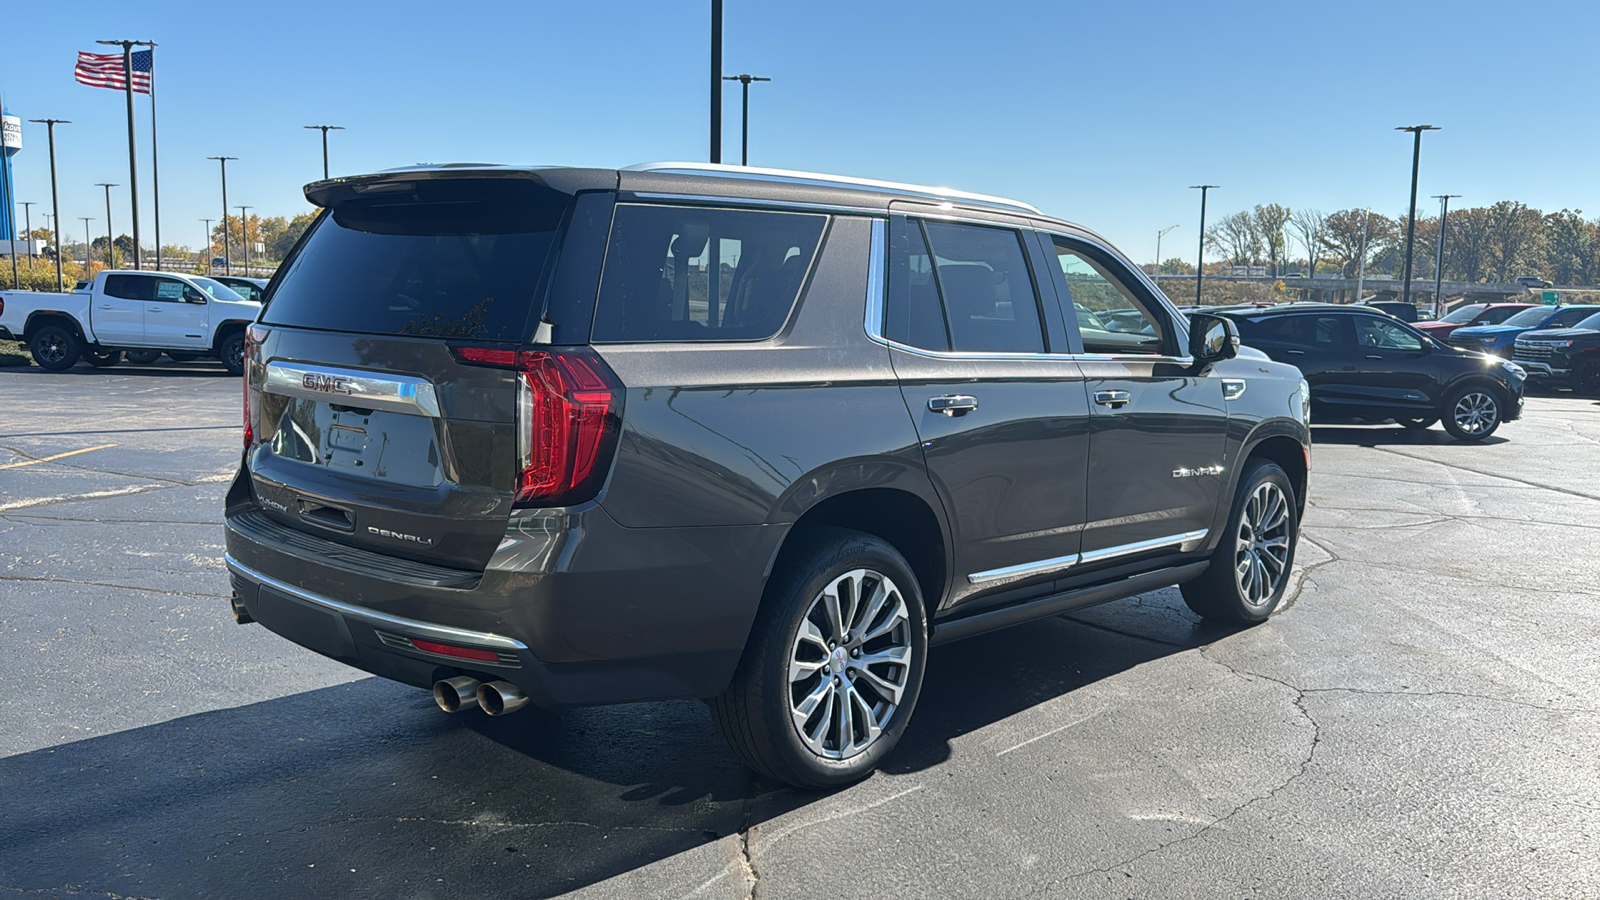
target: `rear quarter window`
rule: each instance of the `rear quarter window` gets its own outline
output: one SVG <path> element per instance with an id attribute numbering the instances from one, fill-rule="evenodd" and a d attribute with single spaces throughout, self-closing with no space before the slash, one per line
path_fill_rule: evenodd
<path id="1" fill-rule="evenodd" d="M 263 323 L 334 331 L 524 342 L 530 335 L 530 310 L 556 231 L 572 198 L 527 180 L 427 179 L 379 186 L 336 205 L 318 224 L 289 265 L 261 319 Z"/>
<path id="2" fill-rule="evenodd" d="M 818 214 L 656 205 L 624 204 L 617 206 L 603 270 L 592 335 L 595 343 L 760 340 L 775 335 L 787 320 L 815 256 L 828 217 Z"/>

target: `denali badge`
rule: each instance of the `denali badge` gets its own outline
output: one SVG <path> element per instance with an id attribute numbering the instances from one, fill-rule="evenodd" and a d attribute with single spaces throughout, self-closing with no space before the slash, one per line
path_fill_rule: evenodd
<path id="1" fill-rule="evenodd" d="M 1219 475 L 1223 473 L 1225 469 L 1222 465 L 1213 465 L 1195 468 L 1180 468 L 1173 470 L 1172 477 L 1177 478 L 1215 475 Z"/>
<path id="2" fill-rule="evenodd" d="M 302 386 L 306 389 L 325 393 L 352 394 L 351 379 L 345 377 L 313 372 L 307 372 L 302 374 Z"/>
<path id="3" fill-rule="evenodd" d="M 395 532 L 389 530 L 368 526 L 366 530 L 370 533 L 379 536 L 416 543 L 422 545 L 431 545 L 434 541 L 430 538 L 425 538 L 414 535 Z"/>

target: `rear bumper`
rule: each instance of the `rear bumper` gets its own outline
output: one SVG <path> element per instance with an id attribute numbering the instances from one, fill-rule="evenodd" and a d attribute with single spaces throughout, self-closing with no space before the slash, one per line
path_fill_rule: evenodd
<path id="1" fill-rule="evenodd" d="M 259 524 L 259 510 L 229 510 L 226 559 L 236 597 L 255 621 L 299 645 L 373 674 L 421 687 L 459 674 L 514 683 L 540 706 L 565 706 L 713 696 L 725 690 L 740 659 L 784 526 L 670 529 L 625 529 L 594 505 L 582 510 L 553 510 L 511 520 L 506 540 L 481 577 L 446 585 L 428 583 L 415 571 L 390 570 L 331 542 L 325 553 L 313 552 L 303 534 L 281 542 Z M 418 648 L 413 639 L 492 653 L 495 660 L 463 659 Z"/>
<path id="2" fill-rule="evenodd" d="M 7 327 L 0 325 L 0 340 L 18 341 L 21 339 L 13 335 Z"/>

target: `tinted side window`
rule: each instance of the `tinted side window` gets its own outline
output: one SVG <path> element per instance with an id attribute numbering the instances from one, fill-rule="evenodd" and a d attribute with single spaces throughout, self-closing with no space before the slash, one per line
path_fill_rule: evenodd
<path id="1" fill-rule="evenodd" d="M 1417 351 L 1422 349 L 1422 341 L 1418 336 L 1398 325 L 1369 316 L 1356 316 L 1354 323 L 1357 343 L 1364 348 L 1406 351 Z"/>
<path id="2" fill-rule="evenodd" d="M 957 351 L 986 352 L 1045 352 L 1044 332 L 1036 292 L 1018 232 L 1009 229 L 926 221 L 923 226 L 934 257 L 935 274 L 949 324 L 951 349 Z"/>
<path id="3" fill-rule="evenodd" d="M 1580 321 L 1595 313 L 1595 309 L 1591 307 L 1586 309 L 1580 308 L 1559 312 L 1542 327 L 1548 330 L 1571 327 Z"/>
<path id="4" fill-rule="evenodd" d="M 1247 339 L 1287 344 L 1300 344 L 1307 343 L 1305 336 L 1308 329 L 1302 327 L 1301 322 L 1309 323 L 1309 317 L 1289 316 L 1276 316 L 1257 320 L 1250 320 L 1243 330 Z"/>
<path id="5" fill-rule="evenodd" d="M 813 214 L 649 205 L 618 205 L 603 273 L 593 333 L 595 342 L 759 340 L 773 336 L 788 318 L 820 241 L 827 217 Z"/>
<path id="6" fill-rule="evenodd" d="M 1515 307 L 1500 307 L 1487 310 L 1477 321 L 1476 324 L 1500 324 L 1522 309 Z"/>
<path id="7" fill-rule="evenodd" d="M 933 260 L 920 223 L 915 220 L 905 220 L 904 248 L 905 264 L 901 264 L 898 253 L 894 254 L 891 272 L 890 292 L 886 304 L 885 337 L 907 345 L 924 349 L 944 351 L 951 348 L 938 287 L 933 270 Z"/>
<path id="8" fill-rule="evenodd" d="M 112 297 L 134 300 L 154 300 L 153 279 L 147 276 L 135 275 L 108 275 L 104 287 L 104 293 Z"/>

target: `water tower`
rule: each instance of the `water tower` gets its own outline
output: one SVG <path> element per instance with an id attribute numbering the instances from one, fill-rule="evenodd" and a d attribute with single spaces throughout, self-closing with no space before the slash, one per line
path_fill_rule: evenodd
<path id="1" fill-rule="evenodd" d="M 0 209 L 0 241 L 16 241 L 14 216 L 16 204 L 11 159 L 22 148 L 22 130 L 20 117 L 12 115 L 7 111 L 0 109 L 0 199 L 3 203 Z"/>

